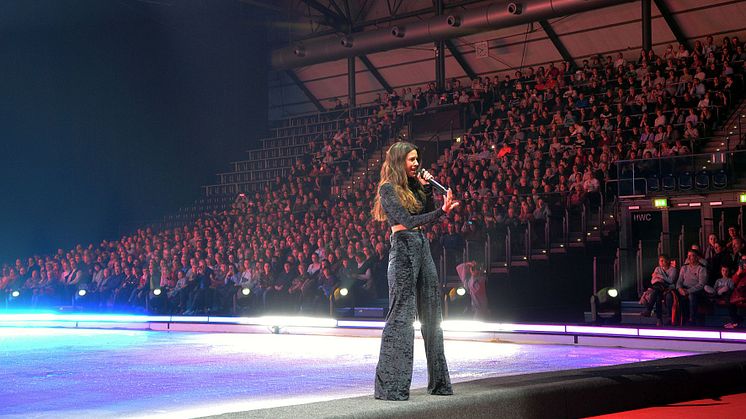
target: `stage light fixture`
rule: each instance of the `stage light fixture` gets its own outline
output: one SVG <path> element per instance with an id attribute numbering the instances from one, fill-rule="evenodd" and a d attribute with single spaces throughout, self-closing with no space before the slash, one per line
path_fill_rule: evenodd
<path id="1" fill-rule="evenodd" d="M 305 57 L 306 53 L 306 51 L 305 47 L 301 45 L 298 45 L 294 48 L 293 53 L 298 57 Z"/>
<path id="2" fill-rule="evenodd" d="M 349 37 L 345 36 L 340 39 L 340 43 L 343 47 L 348 48 L 352 48 L 353 44 L 353 41 L 351 37 Z"/>
<path id="3" fill-rule="evenodd" d="M 621 322 L 621 301 L 619 297 L 619 291 L 613 287 L 606 287 L 599 290 L 591 296 L 591 316 L 593 322 L 610 323 L 617 323 Z"/>
<path id="4" fill-rule="evenodd" d="M 153 295 L 156 296 L 160 296 L 162 292 L 163 291 L 159 288 L 157 288 L 153 290 Z"/>
<path id="5" fill-rule="evenodd" d="M 18 298 L 20 296 L 20 292 L 21 291 L 15 290 L 11 292 L 11 297 L 16 298 Z"/>
<path id="6" fill-rule="evenodd" d="M 405 28 L 401 26 L 393 26 L 391 29 L 391 34 L 395 37 L 399 38 L 403 38 L 405 35 Z"/>
<path id="7" fill-rule="evenodd" d="M 512 2 L 507 5 L 507 12 L 513 15 L 520 15 L 522 12 L 522 3 Z"/>
<path id="8" fill-rule="evenodd" d="M 456 293 L 460 296 L 464 296 L 466 293 L 466 291 L 464 287 L 458 287 L 456 291 Z"/>
<path id="9" fill-rule="evenodd" d="M 344 297 L 348 295 L 349 291 L 347 288 L 341 288 L 340 291 L 340 295 Z"/>
<path id="10" fill-rule="evenodd" d="M 251 292 L 250 288 L 242 288 L 241 290 L 241 294 L 244 296 L 248 296 Z"/>
<path id="11" fill-rule="evenodd" d="M 449 15 L 446 20 L 447 24 L 452 27 L 459 27 L 461 24 L 461 16 Z"/>
<path id="12" fill-rule="evenodd" d="M 84 289 L 79 289 L 77 293 L 78 296 L 81 297 L 85 297 L 87 293 L 88 292 Z"/>

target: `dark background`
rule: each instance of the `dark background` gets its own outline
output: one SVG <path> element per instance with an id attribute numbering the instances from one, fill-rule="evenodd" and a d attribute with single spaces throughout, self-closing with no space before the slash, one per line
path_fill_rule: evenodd
<path id="1" fill-rule="evenodd" d="M 37 253 L 113 239 L 189 204 L 201 194 L 200 185 L 215 182 L 215 172 L 227 170 L 229 161 L 243 159 L 253 140 L 263 135 L 267 122 L 267 41 L 263 12 L 238 1 L 200 0 L 141 1 L 133 0 L 3 0 L 0 4 L 0 263 Z"/>

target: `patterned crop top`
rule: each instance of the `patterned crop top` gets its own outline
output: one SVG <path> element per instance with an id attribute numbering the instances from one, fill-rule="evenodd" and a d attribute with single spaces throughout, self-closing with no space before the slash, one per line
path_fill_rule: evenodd
<path id="1" fill-rule="evenodd" d="M 383 209 L 386 214 L 389 225 L 393 226 L 399 224 L 404 225 L 408 230 L 417 227 L 427 224 L 436 220 L 445 214 L 442 208 L 435 209 L 432 188 L 430 184 L 423 185 L 426 201 L 422 202 L 421 197 L 415 192 L 415 197 L 423 204 L 422 209 L 419 213 L 412 214 L 403 206 L 395 192 L 394 186 L 389 183 L 385 183 L 379 188 L 380 202 Z M 417 179 L 409 177 L 410 189 L 414 190 L 419 186 L 411 182 L 419 183 Z"/>

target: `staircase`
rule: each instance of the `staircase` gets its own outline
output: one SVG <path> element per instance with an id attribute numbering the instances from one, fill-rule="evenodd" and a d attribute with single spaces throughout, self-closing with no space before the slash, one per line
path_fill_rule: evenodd
<path id="1" fill-rule="evenodd" d="M 332 195 L 339 196 L 343 190 L 353 190 L 361 184 L 365 184 L 378 181 L 380 168 L 385 157 L 385 153 L 392 144 L 396 142 L 403 131 L 407 129 L 405 124 L 400 130 L 393 132 L 387 140 L 381 141 L 380 145 L 372 149 L 370 153 L 362 163 L 353 171 L 352 175 L 339 185 L 332 185 Z"/>
<path id="2" fill-rule="evenodd" d="M 701 153 L 713 153 L 731 151 L 735 151 L 743 141 L 746 134 L 746 99 L 741 101 L 721 128 L 714 132 L 712 136 L 707 142 L 702 145 Z"/>

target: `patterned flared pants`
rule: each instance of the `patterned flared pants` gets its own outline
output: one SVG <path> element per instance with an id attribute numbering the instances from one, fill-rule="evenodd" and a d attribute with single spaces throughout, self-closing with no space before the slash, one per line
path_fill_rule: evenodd
<path id="1" fill-rule="evenodd" d="M 437 271 L 429 249 L 429 243 L 423 232 L 418 230 L 405 230 L 394 233 L 391 237 L 391 246 L 388 269 L 389 299 L 389 308 L 383 332 L 379 359 L 376 371 L 375 386 L 375 395 L 376 399 L 395 400 L 408 400 L 413 368 L 414 324 L 416 313 L 421 323 L 421 331 L 425 346 L 429 381 L 427 389 L 429 394 L 446 395 L 453 394 L 444 353 L 443 334 L 440 325 L 442 317 Z"/>

